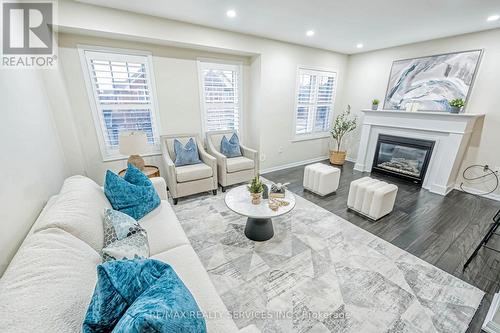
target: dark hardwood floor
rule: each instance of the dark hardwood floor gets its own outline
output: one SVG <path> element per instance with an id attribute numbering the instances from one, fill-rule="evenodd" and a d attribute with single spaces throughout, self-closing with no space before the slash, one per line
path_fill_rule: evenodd
<path id="1" fill-rule="evenodd" d="M 290 182 L 288 189 L 358 226 L 441 269 L 485 291 L 486 295 L 467 332 L 472 333 L 481 332 L 481 327 L 493 296 L 500 289 L 500 254 L 483 248 L 463 274 L 462 270 L 463 265 L 492 222 L 492 218 L 500 206 L 499 202 L 454 190 L 445 197 L 431 193 L 414 184 L 399 179 L 372 173 L 373 178 L 381 179 L 396 184 L 399 188 L 394 210 L 391 214 L 375 222 L 367 219 L 347 209 L 346 205 L 349 185 L 353 180 L 370 174 L 353 171 L 353 163 L 347 162 L 342 168 L 340 184 L 336 193 L 322 197 L 304 190 L 302 185 L 304 166 L 295 167 L 265 174 L 262 176 L 274 182 Z M 489 242 L 493 247 L 500 248 L 500 237 Z"/>

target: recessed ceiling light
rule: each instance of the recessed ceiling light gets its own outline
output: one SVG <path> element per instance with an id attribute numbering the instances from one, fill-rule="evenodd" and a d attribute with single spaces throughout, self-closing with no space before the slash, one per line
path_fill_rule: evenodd
<path id="1" fill-rule="evenodd" d="M 236 17 L 236 11 L 234 10 L 228 10 L 226 13 L 227 17 L 232 18 Z"/>
<path id="2" fill-rule="evenodd" d="M 306 36 L 310 37 L 314 36 L 315 32 L 314 30 L 309 30 L 306 32 Z"/>
<path id="3" fill-rule="evenodd" d="M 491 15 L 493 16 L 489 16 L 487 19 L 488 22 L 497 21 L 499 18 L 500 20 L 500 15 Z"/>
<path id="4" fill-rule="evenodd" d="M 361 43 L 358 43 L 356 46 L 358 49 L 362 48 L 365 46 Z"/>

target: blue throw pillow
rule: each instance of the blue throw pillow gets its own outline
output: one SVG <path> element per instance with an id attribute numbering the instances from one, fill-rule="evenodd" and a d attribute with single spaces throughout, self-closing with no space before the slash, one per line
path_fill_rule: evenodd
<path id="1" fill-rule="evenodd" d="M 98 281 L 83 323 L 83 332 L 88 333 L 115 332 L 113 333 L 158 332 L 162 333 L 173 332 L 195 332 L 206 333 L 206 325 L 202 314 L 194 298 L 169 264 L 152 259 L 127 260 L 111 261 L 97 266 Z"/>
<path id="2" fill-rule="evenodd" d="M 200 161 L 197 145 L 194 139 L 191 137 L 184 147 L 178 139 L 174 139 L 174 152 L 176 156 L 174 163 L 176 167 L 177 166 L 189 165 L 202 163 L 201 159 Z"/>
<path id="3" fill-rule="evenodd" d="M 221 153 L 227 157 L 229 158 L 242 156 L 242 152 L 241 154 L 239 139 L 235 132 L 233 134 L 230 139 L 231 140 L 227 140 L 226 136 L 223 136 L 222 140 L 221 141 Z"/>
<path id="4" fill-rule="evenodd" d="M 114 209 L 124 213 L 132 217 L 136 220 L 139 220 L 160 205 L 161 201 L 154 187 L 151 182 L 140 170 L 129 164 L 127 171 L 125 176 L 129 175 L 126 179 L 119 176 L 108 170 L 106 174 L 104 189 L 105 194 Z M 128 178 L 131 182 L 127 181 Z"/>
<path id="5" fill-rule="evenodd" d="M 153 186 L 151 181 L 145 174 L 132 164 L 128 163 L 126 172 L 123 178 L 128 182 L 135 185 L 142 186 Z"/>

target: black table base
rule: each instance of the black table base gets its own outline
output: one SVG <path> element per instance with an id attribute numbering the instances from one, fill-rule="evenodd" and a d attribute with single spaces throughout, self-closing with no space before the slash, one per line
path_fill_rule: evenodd
<path id="1" fill-rule="evenodd" d="M 272 220 L 271 218 L 254 218 L 248 217 L 247 222 L 245 228 L 245 234 L 248 239 L 255 241 L 265 241 L 271 239 L 274 235 Z"/>

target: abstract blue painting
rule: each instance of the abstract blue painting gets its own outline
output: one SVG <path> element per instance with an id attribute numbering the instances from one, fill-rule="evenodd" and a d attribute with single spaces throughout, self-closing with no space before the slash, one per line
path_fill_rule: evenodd
<path id="1" fill-rule="evenodd" d="M 450 107 L 447 101 L 457 98 L 467 99 L 472 86 L 481 56 L 483 50 L 468 51 L 394 61 L 392 66 L 384 105 L 384 109 L 405 109 L 407 103 L 412 102 L 419 103 L 419 110 L 432 111 L 448 111 Z"/>

